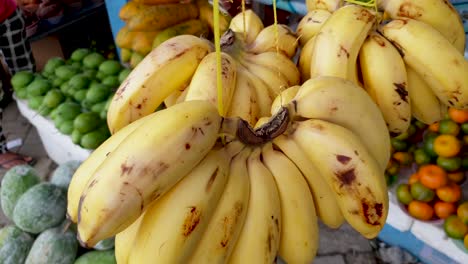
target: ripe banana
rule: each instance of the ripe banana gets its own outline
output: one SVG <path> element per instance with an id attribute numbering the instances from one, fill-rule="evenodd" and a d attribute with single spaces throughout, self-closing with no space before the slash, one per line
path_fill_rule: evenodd
<path id="1" fill-rule="evenodd" d="M 377 106 L 363 89 L 359 88 L 351 82 L 341 78 L 333 77 L 318 77 L 309 80 L 302 85 L 293 101 L 288 105 L 291 115 L 300 118 L 316 118 L 335 123 L 353 131 L 363 142 L 372 155 L 377 160 L 382 172 L 384 172 L 390 158 L 390 137 L 382 114 Z"/>
<path id="2" fill-rule="evenodd" d="M 169 96 L 164 99 L 164 104 L 166 108 L 176 104 L 177 102 L 177 100 L 186 89 L 185 87 L 183 90 L 176 90 L 172 92 Z"/>
<path id="3" fill-rule="evenodd" d="M 299 71 L 293 61 L 284 55 L 285 54 L 270 51 L 262 53 L 256 54 L 250 54 L 246 53 L 244 58 L 248 62 L 259 65 L 269 68 L 274 71 L 281 74 L 288 82 L 288 87 L 293 86 L 299 84 L 300 80 L 300 75 Z"/>
<path id="4" fill-rule="evenodd" d="M 168 96 L 174 91 L 186 85 L 192 77 L 199 63 L 203 58 L 207 54 L 213 50 L 211 43 L 206 40 L 190 35 L 181 35 L 170 39 L 159 46 L 146 56 L 137 66 L 120 86 L 114 96 L 108 110 L 107 120 L 110 131 L 113 134 L 126 125 L 136 120 L 153 112 L 164 100 Z M 168 78 L 169 75 L 174 78 Z"/>
<path id="5" fill-rule="evenodd" d="M 345 219 L 355 230 L 368 239 L 376 237 L 383 227 L 385 223 L 389 208 L 388 199 L 388 194 L 384 175 L 376 160 L 371 155 L 358 137 L 350 130 L 338 125 L 325 121 L 316 119 L 299 122 L 294 122 L 291 127 L 289 136 L 294 140 L 318 169 L 334 192 L 338 203 Z"/>
<path id="6" fill-rule="evenodd" d="M 166 194 L 148 208 L 142 221 L 137 234 L 137 238 L 132 247 L 129 258 L 129 264 L 156 263 L 186 263 L 195 250 L 215 210 L 223 191 L 228 177 L 229 167 L 229 157 L 222 147 L 212 151 L 176 185 Z"/>
<path id="7" fill-rule="evenodd" d="M 392 44 L 377 32 L 372 32 L 362 46 L 359 55 L 359 61 L 363 79 L 364 88 L 380 109 L 391 133 L 400 134 L 406 131 L 410 125 L 412 116 L 409 93 L 407 87 L 407 74 L 405 64 L 398 51 Z"/>
<path id="8" fill-rule="evenodd" d="M 303 83 L 308 80 L 310 79 L 311 71 L 311 61 L 313 54 L 314 50 L 314 46 L 316 37 L 314 35 L 301 49 L 301 51 L 299 57 L 298 64 L 298 68 L 301 74 L 301 83 Z"/>
<path id="9" fill-rule="evenodd" d="M 142 221 L 144 217 L 145 213 L 143 213 L 140 217 L 128 227 L 124 230 L 115 236 L 115 257 L 118 264 L 128 264 L 128 261 L 134 242 L 138 239 L 137 234 L 139 229 Z"/>
<path id="10" fill-rule="evenodd" d="M 153 40 L 152 45 L 153 49 L 157 47 L 165 41 L 175 36 L 188 34 L 200 37 L 204 36 L 206 38 L 208 35 L 209 30 L 207 24 L 199 19 L 191 19 L 169 27 L 157 33 Z"/>
<path id="11" fill-rule="evenodd" d="M 343 0 L 306 0 L 306 7 L 308 11 L 312 11 L 318 9 L 328 10 L 329 12 L 333 12 L 340 8 L 343 4 Z"/>
<path id="12" fill-rule="evenodd" d="M 242 72 L 250 81 L 255 91 L 256 98 L 256 102 L 258 106 L 258 113 L 259 117 L 269 116 L 270 110 L 274 97 L 270 95 L 268 86 L 260 78 L 255 75 L 251 73 L 241 65 L 238 65 L 238 72 Z"/>
<path id="13" fill-rule="evenodd" d="M 288 263 L 312 263 L 317 253 L 319 232 L 316 213 L 313 199 L 307 184 L 301 172 L 291 160 L 286 155 L 279 151 L 274 150 L 272 143 L 267 143 L 262 150 L 263 163 L 271 172 L 275 180 L 278 189 L 281 206 L 281 217 L 282 221 L 280 239 L 279 252 L 279 256 Z"/>
<path id="14" fill-rule="evenodd" d="M 279 137 L 275 138 L 273 142 L 287 157 L 291 159 L 300 170 L 307 181 L 309 187 L 313 198 L 317 214 L 323 223 L 329 227 L 335 229 L 340 227 L 344 222 L 344 218 L 339 207 L 336 199 L 331 188 L 327 183 L 316 167 L 307 157 L 302 149 L 297 144 L 294 140 L 284 135 L 280 135 Z"/>
<path id="15" fill-rule="evenodd" d="M 277 27 L 273 24 L 264 28 L 257 36 L 253 42 L 247 45 L 248 51 L 252 53 L 261 53 L 269 51 L 277 52 L 281 52 L 289 58 L 292 58 L 296 53 L 298 42 L 296 34 L 287 26 L 282 24 L 277 24 Z"/>
<path id="16" fill-rule="evenodd" d="M 300 21 L 297 26 L 296 32 L 299 38 L 300 44 L 303 47 L 312 37 L 316 36 L 322 26 L 326 20 L 330 17 L 332 13 L 326 10 L 321 9 L 317 9 L 308 12 Z"/>
<path id="17" fill-rule="evenodd" d="M 320 76 L 332 76 L 339 77 L 350 80 L 357 84 L 356 67 L 359 50 L 376 20 L 375 14 L 370 10 L 360 6 L 354 5 L 348 5 L 340 8 L 331 15 L 324 24 L 316 36 L 313 53 L 311 60 L 311 79 Z"/>
<path id="18" fill-rule="evenodd" d="M 251 124 L 255 124 L 259 116 L 259 105 L 257 104 L 257 100 L 256 91 L 254 85 L 248 77 L 243 71 L 238 71 L 237 76 L 236 85 L 231 104 L 235 107 L 230 107 L 227 113 L 226 117 L 239 117 Z"/>
<path id="19" fill-rule="evenodd" d="M 193 100 L 206 100 L 211 103 L 218 108 L 217 70 L 217 60 L 216 53 L 213 52 L 204 57 L 197 68 L 190 83 L 185 99 L 186 101 Z M 236 80 L 237 62 L 228 54 L 221 51 L 221 67 L 222 89 L 222 97 L 223 111 L 219 113 L 224 117 L 229 109 L 236 85 Z"/>
<path id="20" fill-rule="evenodd" d="M 217 139 L 221 121 L 216 108 L 211 103 L 204 101 L 190 101 L 181 103 L 160 111 L 132 133 L 112 152 L 108 156 L 93 174 L 80 198 L 78 211 L 78 236 L 83 245 L 94 246 L 98 241 L 111 237 L 123 230 L 138 218 L 151 202 L 162 196 L 190 171 L 211 150 Z"/>
<path id="21" fill-rule="evenodd" d="M 441 102 L 448 106 L 463 109 L 468 109 L 468 62 L 460 52 L 440 33 L 426 23 L 411 19 L 402 19 L 393 20 L 380 28 L 383 35 L 393 43 L 402 55 L 406 63 L 416 71 L 430 86 Z"/>
<path id="22" fill-rule="evenodd" d="M 158 114 L 160 113 L 157 112 L 140 119 L 132 123 L 120 130 L 105 141 L 96 149 L 90 155 L 79 167 L 75 172 L 70 183 L 67 194 L 68 198 L 67 207 L 67 216 L 72 222 L 77 223 L 78 219 L 78 209 L 80 201 L 80 197 L 87 185 L 89 180 L 93 175 L 96 170 L 108 156 L 112 152 L 133 132 L 139 127 Z"/>
<path id="23" fill-rule="evenodd" d="M 235 32 L 241 33 L 244 43 L 251 43 L 255 40 L 258 35 L 264 28 L 263 22 L 262 21 L 253 10 L 249 9 L 239 13 L 232 18 L 229 28 Z"/>
<path id="24" fill-rule="evenodd" d="M 280 109 L 282 107 L 288 104 L 293 100 L 300 88 L 301 87 L 297 85 L 288 88 L 284 90 L 276 97 L 271 106 L 271 108 L 270 112 L 271 116 L 275 115 Z"/>
<path id="25" fill-rule="evenodd" d="M 238 60 L 248 71 L 262 80 L 266 84 L 269 89 L 270 97 L 275 98 L 279 94 L 285 89 L 289 87 L 288 81 L 285 76 L 284 76 L 279 72 L 267 67 L 246 61 L 242 60 Z"/>
<path id="26" fill-rule="evenodd" d="M 408 83 L 407 87 L 409 94 L 411 106 L 412 115 L 418 120 L 424 123 L 429 125 L 441 120 L 444 116 L 441 110 L 442 105 L 440 101 L 426 82 L 422 78 L 419 74 L 414 71 L 411 67 L 406 66 Z"/>
<path id="27" fill-rule="evenodd" d="M 278 190 L 272 174 L 265 166 L 262 162 L 260 157 L 261 153 L 261 148 L 256 148 L 247 161 L 247 165 L 250 184 L 250 192 L 246 218 L 241 232 L 228 263 L 236 264 L 239 263 L 273 263 L 277 255 L 279 247 L 282 221 L 281 216 L 281 205 Z"/>
<path id="28" fill-rule="evenodd" d="M 250 190 L 250 186 L 247 165 L 247 159 L 251 152 L 250 148 L 246 148 L 238 154 L 231 160 L 228 179 L 223 193 L 219 201 L 215 212 L 211 218 L 208 226 L 201 239 L 198 243 L 197 249 L 190 259 L 190 263 L 196 264 L 201 263 L 226 263 L 230 256 L 238 239 L 244 223 L 247 212 Z"/>
<path id="29" fill-rule="evenodd" d="M 446 0 L 377 0 L 380 9 L 381 8 L 393 19 L 404 17 L 414 19 L 425 23 L 429 25 L 440 32 L 449 42 L 453 44 L 460 53 L 463 54 L 465 49 L 465 33 L 463 23 L 459 14 L 450 2 Z"/>

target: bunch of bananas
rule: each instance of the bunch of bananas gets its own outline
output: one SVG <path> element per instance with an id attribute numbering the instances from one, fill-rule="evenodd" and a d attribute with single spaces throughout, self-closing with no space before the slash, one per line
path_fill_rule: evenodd
<path id="1" fill-rule="evenodd" d="M 413 117 L 426 124 L 431 124 L 443 118 L 448 107 L 463 109 L 468 108 L 468 61 L 464 59 L 465 37 L 463 25 L 459 15 L 454 7 L 447 0 L 395 0 L 359 1 L 360 5 L 350 4 L 358 1 L 328 0 L 306 0 L 309 12 L 299 23 L 297 31 L 301 38 L 302 49 L 298 65 L 304 80 L 318 76 L 334 76 L 347 79 L 364 88 L 379 107 L 391 133 L 397 135 L 407 130 Z M 365 8 L 366 2 L 375 8 Z"/>
<path id="2" fill-rule="evenodd" d="M 126 23 L 119 31 L 116 37 L 116 43 L 121 49 L 121 58 L 123 62 L 129 62 L 133 69 L 151 50 L 170 38 L 179 35 L 187 34 L 209 38 L 210 36 L 210 28 L 213 29 L 213 10 L 207 0 L 188 1 L 174 0 L 133 0 L 125 4 L 121 9 L 118 16 Z M 220 16 L 220 30 L 226 30 L 229 24 L 231 17 L 223 12 Z"/>
<path id="3" fill-rule="evenodd" d="M 260 118 L 254 127 L 240 117 L 222 117 L 215 106 L 207 100 L 188 100 L 150 114 L 123 127 L 92 153 L 74 174 L 68 191 L 68 217 L 77 223 L 79 239 L 84 246 L 91 246 L 104 239 L 116 236 L 116 254 L 118 263 L 272 263 L 277 255 L 289 263 L 312 263 L 318 248 L 318 218 L 331 228 L 337 228 L 346 221 L 366 238 L 374 238 L 383 227 L 388 213 L 388 195 L 383 172 L 389 159 L 388 136 L 385 123 L 376 105 L 366 93 L 350 81 L 335 77 L 317 77 L 302 84 L 284 90 L 275 99 L 270 110 L 273 116 Z M 376 145 L 371 145 L 369 140 L 375 140 Z M 357 117 L 351 121 L 350 113 Z"/>
<path id="4" fill-rule="evenodd" d="M 185 100 L 207 100 L 220 107 L 219 111 L 224 117 L 236 116 L 240 117 L 254 125 L 259 118 L 270 115 L 270 108 L 273 100 L 281 91 L 300 82 L 300 75 L 297 68 L 290 58 L 294 56 L 298 45 L 296 36 L 288 26 L 280 24 L 265 27 L 260 19 L 252 10 L 248 10 L 244 13 L 240 13 L 231 19 L 230 29 L 224 33 L 221 40 L 221 73 L 222 95 L 218 99 L 217 58 L 213 44 L 206 39 L 190 35 L 180 35 L 167 40 L 150 52 L 121 85 L 109 106 L 108 115 L 108 125 L 113 134 L 130 123 L 153 112 L 162 103 L 168 107 Z M 276 39 L 276 28 L 278 34 Z"/>

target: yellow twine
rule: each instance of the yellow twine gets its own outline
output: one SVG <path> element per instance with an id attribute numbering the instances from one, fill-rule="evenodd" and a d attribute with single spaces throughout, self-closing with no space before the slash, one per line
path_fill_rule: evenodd
<path id="1" fill-rule="evenodd" d="M 217 92 L 218 106 L 218 110 L 220 115 L 224 115 L 223 94 L 222 79 L 221 70 L 222 72 L 221 61 L 221 55 L 220 38 L 219 15 L 219 0 L 213 0 L 213 11 L 214 33 L 214 37 L 216 57 L 216 63 L 217 75 L 216 73 L 217 81 Z"/>

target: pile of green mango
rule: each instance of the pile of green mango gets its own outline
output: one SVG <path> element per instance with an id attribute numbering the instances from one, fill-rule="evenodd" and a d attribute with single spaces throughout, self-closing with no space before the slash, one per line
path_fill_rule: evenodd
<path id="1" fill-rule="evenodd" d="M 19 72 L 12 76 L 11 83 L 17 98 L 27 100 L 28 106 L 42 115 L 50 118 L 61 133 L 71 136 L 73 142 L 87 149 L 95 149 L 110 136 L 106 120 L 108 107 L 116 90 L 129 74 L 131 69 L 123 67 L 118 60 L 107 59 L 101 54 L 85 48 L 80 48 L 72 52 L 68 60 L 57 57 L 50 58 L 45 65 L 42 72 L 35 73 L 24 71 Z"/>

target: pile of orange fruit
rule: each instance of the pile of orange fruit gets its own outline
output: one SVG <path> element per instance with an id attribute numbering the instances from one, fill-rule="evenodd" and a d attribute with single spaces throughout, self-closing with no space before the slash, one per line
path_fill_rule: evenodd
<path id="1" fill-rule="evenodd" d="M 466 180 L 465 173 L 468 169 L 468 110 L 459 110 L 450 108 L 446 116 L 443 120 L 427 126 L 417 121 L 413 121 L 407 132 L 392 138 L 392 158 L 387 167 L 386 173 L 389 178 L 397 176 L 403 166 L 410 166 L 415 163 L 417 167 L 416 172 L 410 176 L 407 182 L 399 184 L 396 189 L 396 195 L 398 200 L 410 216 L 416 219 L 426 221 L 435 221 L 443 218 L 445 233 L 451 238 L 464 240 L 465 247 L 468 248 L 468 201 L 462 202 L 463 190 L 461 186 Z"/>

